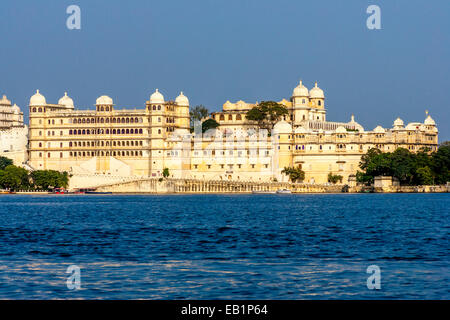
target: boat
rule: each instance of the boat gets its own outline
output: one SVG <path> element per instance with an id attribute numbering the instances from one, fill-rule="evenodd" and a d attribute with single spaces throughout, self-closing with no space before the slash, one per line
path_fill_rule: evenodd
<path id="1" fill-rule="evenodd" d="M 278 194 L 291 194 L 292 192 L 291 190 L 287 189 L 280 189 L 275 192 Z"/>
<path id="2" fill-rule="evenodd" d="M 276 194 L 276 192 L 274 191 L 260 191 L 254 190 L 253 189 L 252 194 Z"/>

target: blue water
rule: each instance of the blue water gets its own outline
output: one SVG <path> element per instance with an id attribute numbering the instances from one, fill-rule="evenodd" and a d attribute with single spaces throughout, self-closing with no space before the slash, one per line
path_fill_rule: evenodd
<path id="1" fill-rule="evenodd" d="M 449 270 L 449 218 L 450 198 L 449 194 L 322 194 L 318 195 L 254 195 L 86 196 L 0 196 L 0 299 L 282 299 L 450 299 Z M 66 285 L 67 269 L 71 264 L 81 267 L 81 290 L 69 290 Z M 367 267 L 374 264 L 381 269 L 381 290 L 367 289 Z"/>

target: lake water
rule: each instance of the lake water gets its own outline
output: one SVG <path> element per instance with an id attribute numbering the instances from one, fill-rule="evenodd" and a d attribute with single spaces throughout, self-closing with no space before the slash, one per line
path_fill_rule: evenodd
<path id="1" fill-rule="evenodd" d="M 450 198 L 448 194 L 301 194 L 296 195 L 167 195 L 163 196 L 117 195 L 96 196 L 92 195 L 30 196 L 0 195 L 0 299 L 283 299 L 450 299 L 449 268 Z M 368 290 L 366 268 L 375 264 L 381 269 L 381 290 Z M 69 290 L 66 284 L 70 264 L 80 266 L 81 290 Z"/>

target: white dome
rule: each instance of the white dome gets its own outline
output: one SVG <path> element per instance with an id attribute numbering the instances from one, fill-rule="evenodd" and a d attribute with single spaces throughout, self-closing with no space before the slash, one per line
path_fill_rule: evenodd
<path id="1" fill-rule="evenodd" d="M 287 122 L 282 120 L 275 124 L 274 128 L 273 130 L 277 133 L 292 133 L 292 126 L 288 123 Z"/>
<path id="2" fill-rule="evenodd" d="M 309 132 L 306 130 L 308 129 L 303 128 L 305 127 L 300 126 L 295 129 L 295 134 L 301 134 Z"/>
<path id="3" fill-rule="evenodd" d="M 72 99 L 67 95 L 67 92 L 65 92 L 65 94 L 60 100 L 59 98 L 58 104 L 61 105 L 66 106 L 64 107 L 69 108 L 73 109 L 74 107 L 74 103 Z"/>
<path id="4" fill-rule="evenodd" d="M 6 95 L 3 95 L 2 99 L 0 101 L 0 105 L 7 105 L 11 106 L 11 101 L 7 99 Z"/>
<path id="5" fill-rule="evenodd" d="M 299 84 L 293 91 L 292 97 L 307 97 L 309 96 L 309 92 L 307 88 L 302 84 L 302 82 L 301 80 Z"/>
<path id="6" fill-rule="evenodd" d="M 32 106 L 42 106 L 46 105 L 46 100 L 44 96 L 39 93 L 39 89 L 38 91 L 37 89 L 36 94 L 35 94 L 30 98 L 30 102 L 29 105 Z"/>
<path id="7" fill-rule="evenodd" d="M 430 115 L 427 115 L 429 116 L 425 119 L 424 124 L 427 125 L 432 126 L 436 125 L 435 121 L 432 119 Z"/>
<path id="8" fill-rule="evenodd" d="M 181 92 L 179 96 L 176 98 L 175 102 L 180 106 L 189 106 L 189 101 L 187 97 L 182 93 L 184 92 Z"/>
<path id="9" fill-rule="evenodd" d="M 337 127 L 335 131 L 337 132 L 335 133 L 347 133 L 347 131 L 345 127 L 341 126 L 340 126 L 338 127 Z"/>
<path id="10" fill-rule="evenodd" d="M 376 133 L 384 133 L 386 132 L 385 129 L 380 126 L 378 126 L 372 130 Z"/>
<path id="11" fill-rule="evenodd" d="M 108 96 L 104 95 L 96 99 L 96 105 L 113 105 L 113 99 Z"/>
<path id="12" fill-rule="evenodd" d="M 402 119 L 398 118 L 394 121 L 394 127 L 403 127 L 404 125 L 404 123 Z"/>
<path id="13" fill-rule="evenodd" d="M 12 107 L 12 109 L 15 114 L 19 114 L 21 111 L 19 107 L 18 108 L 17 104 L 13 104 L 15 105 Z"/>
<path id="14" fill-rule="evenodd" d="M 316 81 L 315 86 L 315 87 L 310 90 L 309 94 L 311 98 L 319 98 L 324 99 L 324 94 L 323 90 L 318 87 Z"/>
<path id="15" fill-rule="evenodd" d="M 164 103 L 164 97 L 156 88 L 156 90 L 150 97 L 150 103 L 155 104 L 160 104 Z"/>

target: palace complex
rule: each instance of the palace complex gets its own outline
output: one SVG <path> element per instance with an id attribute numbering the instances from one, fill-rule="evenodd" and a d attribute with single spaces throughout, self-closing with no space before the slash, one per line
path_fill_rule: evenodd
<path id="1" fill-rule="evenodd" d="M 326 183 L 329 172 L 342 175 L 344 184 L 357 170 L 361 156 L 373 147 L 390 152 L 401 146 L 414 152 L 425 146 L 435 151 L 438 146 L 438 131 L 435 123 L 429 114 L 423 123 L 416 122 L 405 125 L 398 117 L 391 128 L 378 127 L 368 132 L 351 115 L 351 120 L 345 123 L 326 121 L 325 94 L 316 84 L 310 91 L 301 82 L 294 90 L 289 100 L 284 99 L 278 102 L 287 108 L 288 114 L 276 124 L 270 134 L 258 129 L 256 124 L 246 119 L 246 112 L 256 105 L 241 101 L 224 103 L 222 111 L 212 113 L 211 117 L 219 123 L 219 127 L 204 134 L 199 131 L 190 132 L 189 99 L 182 93 L 173 101 L 167 101 L 157 89 L 141 109 L 118 109 L 110 97 L 102 96 L 97 99 L 94 110 L 81 110 L 75 108 L 73 100 L 66 94 L 55 104 L 47 103 L 46 98 L 38 91 L 31 97 L 29 105 L 28 166 L 34 170 L 49 169 L 69 172 L 73 175 L 90 176 L 100 184 L 104 177 L 162 177 L 165 168 L 169 168 L 169 175 L 174 178 L 265 182 L 272 181 L 287 181 L 287 177 L 281 173 L 283 168 L 300 166 L 305 173 L 305 183 L 316 184 Z M 0 102 L 0 128 L 23 128 L 23 116 L 17 106 L 12 106 L 5 96 Z"/>

